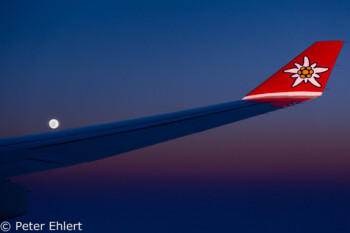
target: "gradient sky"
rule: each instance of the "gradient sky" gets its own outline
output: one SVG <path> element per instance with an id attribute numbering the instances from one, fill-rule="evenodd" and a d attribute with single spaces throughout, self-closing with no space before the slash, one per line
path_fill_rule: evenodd
<path id="1" fill-rule="evenodd" d="M 49 119 L 57 117 L 64 129 L 146 116 L 230 101 L 241 98 L 313 43 L 322 40 L 350 40 L 350 1 L 344 1 L 158 1 L 136 1 L 1 1 L 0 6 L 0 119 L 1 125 L 0 138 L 51 131 L 47 124 Z M 99 228 L 105 232 L 306 232 L 344 232 L 350 229 L 350 155 L 350 103 L 350 81 L 348 71 L 350 56 L 349 43 L 345 43 L 334 68 L 323 97 L 283 110 L 190 136 L 92 163 L 21 177 L 14 179 L 30 187 L 30 211 L 22 220 L 41 221 L 48 219 L 79 220 L 86 224 L 85 231 L 96 232 Z"/>

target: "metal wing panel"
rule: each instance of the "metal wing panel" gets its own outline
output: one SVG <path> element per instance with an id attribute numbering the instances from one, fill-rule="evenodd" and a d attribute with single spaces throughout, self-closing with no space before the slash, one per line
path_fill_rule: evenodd
<path id="1" fill-rule="evenodd" d="M 144 147 L 199 132 L 278 109 L 280 109 L 267 103 L 260 103 L 243 100 L 189 110 L 126 121 L 100 125 L 60 131 L 8 139 L 0 140 L 0 178 L 16 176 L 46 170 L 58 168 L 80 163 L 93 161 Z M 32 165 L 32 169 L 27 167 Z"/>

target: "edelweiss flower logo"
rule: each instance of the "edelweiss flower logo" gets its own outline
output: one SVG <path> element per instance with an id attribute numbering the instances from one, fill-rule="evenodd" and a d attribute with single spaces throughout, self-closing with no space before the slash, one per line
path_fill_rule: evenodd
<path id="1" fill-rule="evenodd" d="M 316 67 L 318 63 L 312 63 L 314 64 L 310 65 L 309 58 L 306 56 L 304 56 L 304 60 L 303 65 L 297 64 L 299 63 L 295 63 L 293 64 L 297 67 L 289 69 L 283 71 L 286 73 L 290 73 L 294 74 L 290 77 L 292 78 L 296 78 L 295 82 L 293 83 L 292 87 L 296 87 L 297 86 L 304 81 L 304 83 L 310 82 L 313 85 L 317 87 L 321 87 L 321 84 L 317 82 L 316 78 L 320 78 L 319 72 L 320 73 L 322 73 L 328 71 L 328 68 Z"/>

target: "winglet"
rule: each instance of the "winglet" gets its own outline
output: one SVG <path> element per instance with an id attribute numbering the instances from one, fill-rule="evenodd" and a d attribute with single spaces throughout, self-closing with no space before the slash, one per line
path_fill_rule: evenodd
<path id="1" fill-rule="evenodd" d="M 243 100 L 264 101 L 271 100 L 275 101 L 288 99 L 297 102 L 303 101 L 321 96 L 338 55 L 343 44 L 343 41 L 319 41 L 321 42 L 316 42 L 268 79 L 243 98 Z"/>

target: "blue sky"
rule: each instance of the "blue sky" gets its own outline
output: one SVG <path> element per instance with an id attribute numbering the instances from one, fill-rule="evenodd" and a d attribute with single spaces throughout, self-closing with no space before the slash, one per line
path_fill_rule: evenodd
<path id="1" fill-rule="evenodd" d="M 62 129 L 116 121 L 225 102 L 241 98 L 313 43 L 322 40 L 350 40 L 350 1 L 262 1 L 250 0 L 246 1 L 73 1 L 2 1 L 0 9 L 0 104 L 1 138 L 49 131 L 48 120 L 55 117 L 60 120 Z M 349 203 L 345 198 L 348 194 L 350 160 L 348 156 L 350 131 L 349 88 L 350 84 L 348 72 L 350 54 L 349 43 L 345 43 L 334 68 L 323 97 L 292 108 L 258 117 L 206 132 L 94 163 L 24 177 L 15 179 L 30 186 L 31 209 L 25 219 L 36 220 L 47 218 L 60 218 L 64 215 L 74 218 L 68 212 L 73 210 L 76 218 L 86 222 L 100 221 L 104 231 L 109 232 L 111 218 L 123 216 L 118 232 L 128 232 L 128 225 L 139 224 L 145 232 L 192 232 L 198 229 L 202 232 L 220 225 L 220 231 L 301 232 L 305 229 L 316 229 L 320 232 L 329 232 L 335 224 L 340 232 L 349 229 Z M 172 196 L 171 187 L 178 187 L 179 195 Z M 130 211 L 128 216 L 114 210 L 119 208 Z M 153 190 L 158 199 L 148 202 Z M 96 233 L 96 226 L 89 224 L 89 230 Z M 204 190 L 218 190 L 208 196 Z M 140 184 L 152 182 L 151 189 Z M 200 218 L 208 220 L 199 228 Z M 282 215 L 277 227 L 274 219 Z M 130 185 L 124 184 L 122 180 L 130 180 Z M 287 192 L 280 192 L 278 187 L 283 187 Z M 133 187 L 139 187 L 137 196 Z M 238 188 L 241 194 L 232 194 Z M 265 193 L 271 193 L 273 198 L 267 197 Z M 230 203 L 230 195 L 236 198 Z M 199 218 L 190 220 L 194 214 Z M 330 183 L 339 185 L 335 189 Z M 119 195 L 121 189 L 128 190 Z M 255 181 L 246 185 L 247 180 Z"/>

